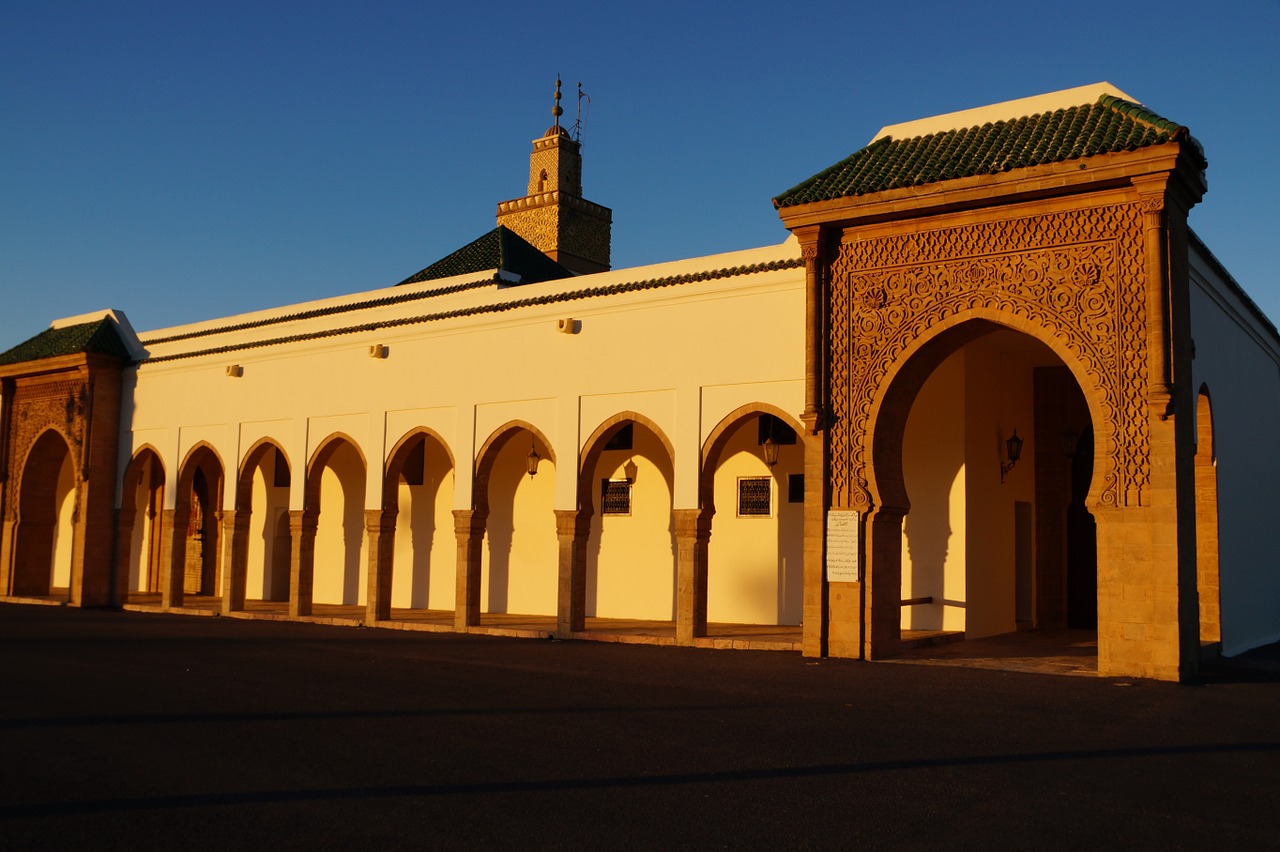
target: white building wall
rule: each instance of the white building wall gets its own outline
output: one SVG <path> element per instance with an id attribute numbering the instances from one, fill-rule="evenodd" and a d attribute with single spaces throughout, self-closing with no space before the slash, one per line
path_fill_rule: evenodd
<path id="1" fill-rule="evenodd" d="M 1275 424 L 1280 421 L 1280 348 L 1273 329 L 1266 326 L 1210 261 L 1191 251 L 1191 310 L 1195 357 L 1193 364 L 1193 388 L 1207 386 L 1211 400 L 1218 486 L 1222 644 L 1224 654 L 1231 655 L 1280 639 L 1280 478 L 1280 455 L 1275 454 Z"/>

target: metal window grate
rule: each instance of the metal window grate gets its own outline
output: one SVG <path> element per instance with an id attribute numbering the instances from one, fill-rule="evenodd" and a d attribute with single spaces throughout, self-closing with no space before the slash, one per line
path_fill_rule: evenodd
<path id="1" fill-rule="evenodd" d="M 771 502 L 772 482 L 771 477 L 746 477 L 738 479 L 738 516 L 760 516 L 767 517 L 771 515 Z"/>
<path id="2" fill-rule="evenodd" d="M 610 480 L 606 479 L 601 481 L 601 503 L 603 515 L 631 515 L 631 483 L 626 480 Z"/>

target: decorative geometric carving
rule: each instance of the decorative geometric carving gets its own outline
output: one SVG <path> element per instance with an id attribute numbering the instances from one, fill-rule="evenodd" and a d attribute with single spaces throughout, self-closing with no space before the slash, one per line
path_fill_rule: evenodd
<path id="1" fill-rule="evenodd" d="M 1142 501 L 1150 478 L 1149 432 L 1146 407 L 1147 372 L 1143 222 L 1145 207 L 1139 202 L 841 243 L 831 269 L 830 388 L 832 414 L 831 470 L 834 506 L 865 511 L 871 506 L 868 482 L 872 436 L 868 433 L 873 402 L 892 378 L 890 370 L 904 352 L 946 320 L 973 310 L 994 311 L 1029 322 L 1071 352 L 1087 377 L 1085 394 L 1095 399 L 1103 422 L 1096 424 L 1102 505 L 1133 505 Z"/>
<path id="2" fill-rule="evenodd" d="M 8 465 L 7 485 L 11 498 L 21 493 L 21 482 L 26 460 L 37 438 L 52 425 L 68 442 L 73 469 L 80 471 L 85 437 L 85 414 L 87 410 L 90 390 L 87 380 L 72 379 L 17 386 L 14 396 L 12 415 L 12 429 Z M 8 498 L 5 502 L 7 516 L 11 519 L 17 516 L 17 500 Z"/>

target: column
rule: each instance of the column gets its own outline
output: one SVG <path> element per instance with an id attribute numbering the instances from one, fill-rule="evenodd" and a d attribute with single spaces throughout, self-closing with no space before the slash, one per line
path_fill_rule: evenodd
<path id="1" fill-rule="evenodd" d="M 677 552 L 677 645 L 692 645 L 696 638 L 705 636 L 707 632 L 707 583 L 708 545 L 711 529 L 712 512 L 701 509 L 678 509 L 673 511 Z"/>
<path id="2" fill-rule="evenodd" d="M 458 632 L 467 632 L 468 627 L 480 625 L 481 558 L 487 513 L 476 510 L 454 510 L 457 545 L 455 628 Z"/>
<path id="3" fill-rule="evenodd" d="M 586 547 L 589 535 L 592 513 L 588 510 L 555 510 L 559 547 L 558 613 L 557 618 L 556 637 L 569 639 L 573 632 L 585 630 L 586 572 Z"/>

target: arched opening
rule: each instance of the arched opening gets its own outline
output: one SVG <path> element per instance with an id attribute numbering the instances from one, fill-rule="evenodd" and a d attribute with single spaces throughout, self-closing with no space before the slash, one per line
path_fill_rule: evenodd
<path id="1" fill-rule="evenodd" d="M 123 598 L 127 600 L 130 595 L 158 594 L 161 590 L 161 571 L 162 545 L 161 526 L 163 511 L 165 472 L 158 454 L 147 446 L 138 452 L 131 461 L 123 480 L 122 499 L 121 533 L 128 535 L 127 553 L 124 557 L 125 585 Z"/>
<path id="2" fill-rule="evenodd" d="M 958 632 L 971 639 L 1033 627 L 1097 627 L 1097 566 L 1095 526 L 1086 505 L 1093 474 L 1093 429 L 1088 403 L 1074 375 L 1058 354 L 1035 338 L 988 321 L 972 320 L 944 331 L 926 343 L 903 365 L 881 404 L 874 445 L 875 481 L 881 503 L 905 514 L 897 547 L 900 570 L 900 636 Z"/>
<path id="3" fill-rule="evenodd" d="M 707 616 L 709 622 L 766 625 L 801 625 L 803 608 L 804 443 L 799 438 L 800 424 L 775 406 L 754 403 L 730 414 L 713 432 L 704 451 L 701 508 L 714 510 L 708 551 Z"/>
<path id="4" fill-rule="evenodd" d="M 223 465 L 216 453 L 207 445 L 202 444 L 193 449 L 182 466 L 178 484 L 174 518 L 176 547 L 175 556 L 181 569 L 182 594 L 211 597 L 220 593 L 220 511 L 223 489 Z"/>
<path id="5" fill-rule="evenodd" d="M 558 614 L 558 541 L 554 507 L 556 463 L 548 443 L 527 424 L 509 424 L 498 431 L 481 452 L 475 485 L 477 509 L 487 516 L 481 557 L 480 612 L 546 616 Z M 538 455 L 536 474 L 529 476 L 530 453 Z"/>
<path id="6" fill-rule="evenodd" d="M 364 510 L 366 474 L 365 459 L 352 440 L 344 436 L 333 436 L 322 445 L 313 458 L 307 482 L 307 509 L 316 513 L 317 523 L 315 535 L 312 601 L 317 604 L 364 605 L 366 598 L 367 572 L 367 546 Z"/>
<path id="7" fill-rule="evenodd" d="M 282 449 L 272 441 L 262 440 L 252 448 L 243 461 L 237 488 L 237 513 L 247 513 L 249 517 L 244 562 L 246 599 L 277 602 L 289 600 L 289 593 L 292 549 L 288 516 L 292 471 L 287 457 Z"/>
<path id="8" fill-rule="evenodd" d="M 421 429 L 406 435 L 392 453 L 385 473 L 383 508 L 395 510 L 391 607 L 403 609 L 453 610 L 455 605 L 457 547 L 453 520 L 454 461 L 443 440 L 431 430 Z"/>
<path id="9" fill-rule="evenodd" d="M 673 519 L 674 470 L 670 442 L 653 422 L 629 412 L 612 418 L 588 440 L 579 481 L 579 506 L 591 514 L 586 550 L 585 616 L 592 617 L 674 621 L 676 614 L 676 558 Z"/>
<path id="10" fill-rule="evenodd" d="M 58 595 L 68 597 L 72 578 L 74 529 L 76 510 L 77 479 L 68 442 L 59 432 L 49 428 L 35 441 L 22 468 L 22 477 L 19 492 L 17 536 L 15 546 L 12 588 L 13 595 Z"/>
<path id="11" fill-rule="evenodd" d="M 1222 640 L 1218 513 L 1217 463 L 1211 402 L 1208 388 L 1202 385 L 1197 400 L 1196 423 L 1197 444 L 1194 461 L 1195 483 L 1197 584 L 1199 599 L 1200 642 L 1203 647 L 1220 644 Z"/>

